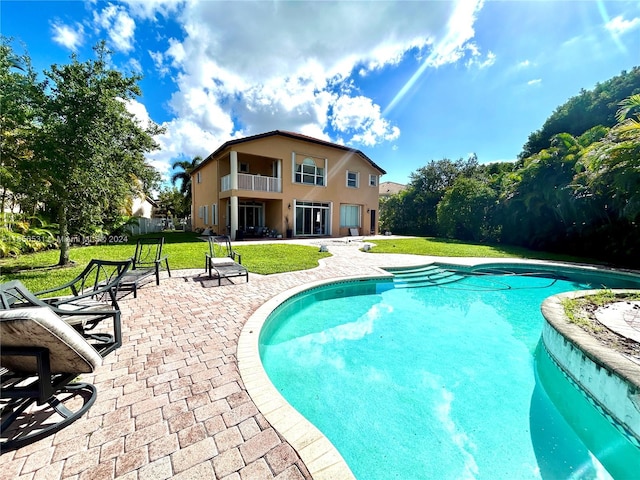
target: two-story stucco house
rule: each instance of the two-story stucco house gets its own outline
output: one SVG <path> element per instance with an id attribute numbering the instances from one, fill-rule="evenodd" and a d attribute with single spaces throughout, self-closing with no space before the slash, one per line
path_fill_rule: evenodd
<path id="1" fill-rule="evenodd" d="M 284 237 L 345 236 L 356 231 L 362 235 L 377 233 L 379 176 L 387 173 L 359 150 L 291 132 L 277 130 L 226 142 L 211 154 L 191 173 L 192 185 L 192 223 L 194 228 L 207 228 L 218 234 L 229 234 L 232 238 L 271 235 L 275 232 Z"/>

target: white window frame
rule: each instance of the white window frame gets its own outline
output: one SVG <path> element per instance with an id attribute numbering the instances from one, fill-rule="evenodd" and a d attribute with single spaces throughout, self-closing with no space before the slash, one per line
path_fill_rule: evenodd
<path id="1" fill-rule="evenodd" d="M 373 174 L 370 174 L 369 177 L 369 186 L 373 187 L 377 187 L 378 185 L 378 176 Z"/>
<path id="2" fill-rule="evenodd" d="M 211 224 L 214 225 L 218 225 L 218 205 L 214 203 L 215 204 L 211 204 Z"/>
<path id="3" fill-rule="evenodd" d="M 196 174 L 196 183 L 200 184 L 202 182 L 201 171 L 198 171 Z"/>
<path id="4" fill-rule="evenodd" d="M 360 228 L 362 221 L 362 205 L 344 204 L 340 204 L 340 228 Z M 351 216 L 356 215 L 357 219 L 356 223 L 352 224 L 351 218 L 346 218 Z"/>
<path id="5" fill-rule="evenodd" d="M 324 159 L 310 155 L 297 154 L 292 151 L 292 183 L 303 185 L 319 187 L 327 187 L 328 160 L 325 157 Z M 310 167 L 310 162 L 305 162 L 309 160 L 313 162 L 314 172 L 304 172 L 304 167 Z M 303 181 L 305 177 L 313 177 L 313 182 L 305 182 Z M 297 156 L 301 157 L 302 161 L 298 163 L 296 159 Z M 318 164 L 320 162 L 324 162 L 324 166 L 319 168 Z M 318 170 L 322 169 L 322 174 L 318 174 Z M 300 172 L 298 172 L 297 166 L 300 166 Z M 320 178 L 322 183 L 317 183 Z"/>
<path id="6" fill-rule="evenodd" d="M 346 186 L 349 188 L 359 188 L 359 176 L 360 178 L 359 172 L 347 170 L 346 173 Z M 355 177 L 355 185 L 350 185 L 350 175 L 354 175 Z"/>

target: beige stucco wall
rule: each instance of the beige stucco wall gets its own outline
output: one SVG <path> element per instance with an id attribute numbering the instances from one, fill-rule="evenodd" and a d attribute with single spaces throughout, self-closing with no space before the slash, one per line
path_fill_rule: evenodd
<path id="1" fill-rule="evenodd" d="M 195 175 L 192 180 L 194 223 L 195 228 L 204 228 L 208 226 L 198 216 L 198 206 L 220 203 L 219 213 L 222 225 L 227 225 L 230 221 L 226 218 L 226 207 L 222 209 L 222 204 L 226 198 L 236 195 L 242 200 L 249 199 L 271 201 L 266 212 L 266 223 L 282 232 L 286 229 L 285 218 L 289 218 L 289 224 L 292 229 L 296 201 L 332 203 L 331 225 L 330 229 L 332 236 L 343 236 L 349 234 L 348 228 L 340 228 L 340 204 L 358 205 L 361 207 L 360 234 L 369 234 L 372 229 L 377 232 L 378 208 L 378 179 L 375 186 L 369 185 L 369 175 L 379 176 L 381 172 L 359 154 L 328 146 L 282 136 L 274 135 L 233 145 L 221 152 L 219 156 L 205 164 L 201 169 L 201 183 L 197 183 Z M 238 154 L 238 164 L 248 164 L 250 173 L 272 176 L 276 163 L 281 160 L 282 184 L 282 193 L 239 190 L 222 192 L 222 201 L 217 200 L 221 177 L 229 173 L 229 153 L 232 149 Z M 317 186 L 293 183 L 292 153 L 295 153 L 298 163 L 308 156 L 320 160 L 327 159 L 327 186 Z M 359 173 L 359 188 L 346 187 L 347 170 Z M 370 226 L 370 214 L 367 210 L 376 210 L 376 225 Z"/>
<path id="2" fill-rule="evenodd" d="M 218 230 L 219 226 L 212 224 L 210 220 L 211 216 L 210 210 L 212 204 L 219 204 L 218 193 L 220 183 L 218 177 L 217 162 L 212 162 L 204 168 L 200 170 L 200 182 L 197 182 L 197 175 L 193 175 L 191 183 L 192 187 L 192 225 L 196 228 L 211 228 L 218 233 L 225 233 Z M 199 217 L 199 207 L 207 205 L 207 221 Z M 219 212 L 221 211 L 219 205 Z"/>

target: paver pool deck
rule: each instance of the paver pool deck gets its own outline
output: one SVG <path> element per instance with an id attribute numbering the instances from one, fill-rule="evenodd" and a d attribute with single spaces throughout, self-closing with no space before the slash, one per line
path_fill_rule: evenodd
<path id="1" fill-rule="evenodd" d="M 312 478 L 309 471 L 297 453 L 259 411 L 246 389 L 239 372 L 237 357 L 238 340 L 243 327 L 252 314 L 273 297 L 300 286 L 323 280 L 351 277 L 378 276 L 385 273 L 379 268 L 427 264 L 433 261 L 450 261 L 439 257 L 361 253 L 363 243 L 346 239 L 316 239 L 300 243 L 327 246 L 332 256 L 321 261 L 319 267 L 309 270 L 266 276 L 250 274 L 249 282 L 217 287 L 217 280 L 209 280 L 203 270 L 172 271 L 173 278 L 163 278 L 160 286 L 148 285 L 139 289 L 137 300 L 130 295 L 121 300 L 123 327 L 123 346 L 107 357 L 94 374 L 82 376 L 82 380 L 95 384 L 98 390 L 97 400 L 85 416 L 56 434 L 0 457 L 0 479 L 159 479 L 291 480 Z M 481 259 L 456 259 L 457 263 L 480 263 Z"/>

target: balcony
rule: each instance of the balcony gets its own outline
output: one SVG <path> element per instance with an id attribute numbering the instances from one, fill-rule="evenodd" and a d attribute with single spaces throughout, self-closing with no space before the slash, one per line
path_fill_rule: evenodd
<path id="1" fill-rule="evenodd" d="M 281 179 L 276 177 L 263 176 L 257 175 L 244 174 L 238 173 L 238 190 L 269 192 L 274 192 L 281 193 Z M 221 178 L 221 192 L 227 191 L 231 190 L 231 175 L 227 175 Z"/>

